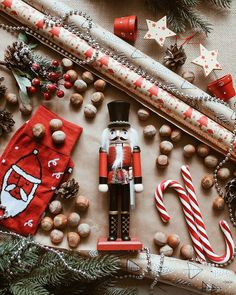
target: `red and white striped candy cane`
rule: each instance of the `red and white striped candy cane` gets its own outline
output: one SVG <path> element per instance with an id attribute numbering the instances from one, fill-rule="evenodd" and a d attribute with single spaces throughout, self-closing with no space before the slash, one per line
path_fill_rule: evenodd
<path id="1" fill-rule="evenodd" d="M 187 195 L 184 189 L 178 182 L 171 180 L 163 180 L 157 187 L 155 193 L 155 200 L 156 206 L 160 214 L 161 219 L 165 222 L 168 222 L 170 219 L 170 217 L 166 210 L 165 206 L 163 202 L 163 194 L 165 190 L 169 187 L 175 189 L 176 193 L 177 192 L 181 202 L 182 203 L 186 221 L 188 226 L 188 230 L 190 235 L 193 242 L 193 245 L 196 252 L 198 258 L 202 261 L 206 261 L 204 254 L 204 252 L 199 235 L 198 231 L 195 225 L 195 221 L 192 212 L 191 206 Z"/>
<path id="2" fill-rule="evenodd" d="M 189 167 L 185 165 L 181 167 L 182 174 L 184 181 L 185 187 L 188 193 L 188 197 L 191 205 L 193 214 L 195 221 L 196 226 L 198 230 L 203 248 L 209 260 L 215 263 L 219 264 L 223 264 L 227 262 L 233 258 L 234 254 L 234 247 L 235 247 L 231 232 L 229 227 L 226 221 L 220 221 L 220 227 L 224 235 L 226 246 L 226 250 L 223 255 L 219 255 L 215 254 L 210 244 L 206 229 L 201 213 L 193 184 L 193 183 L 189 168 Z"/>

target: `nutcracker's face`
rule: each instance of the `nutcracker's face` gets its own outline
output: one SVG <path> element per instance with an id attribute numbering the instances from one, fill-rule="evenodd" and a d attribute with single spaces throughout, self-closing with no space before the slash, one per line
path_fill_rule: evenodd
<path id="1" fill-rule="evenodd" d="M 129 132 L 129 128 L 127 127 L 114 127 L 109 129 L 109 139 L 110 143 L 122 143 L 129 142 L 130 136 Z"/>

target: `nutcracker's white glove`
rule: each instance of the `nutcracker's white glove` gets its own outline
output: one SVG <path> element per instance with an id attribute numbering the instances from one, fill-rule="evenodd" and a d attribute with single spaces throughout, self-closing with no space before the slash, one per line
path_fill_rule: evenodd
<path id="1" fill-rule="evenodd" d="M 104 193 L 108 191 L 108 185 L 106 184 L 99 184 L 98 189 L 99 191 Z"/>
<path id="2" fill-rule="evenodd" d="M 143 184 L 134 184 L 135 193 L 136 192 L 142 192 L 143 190 Z"/>

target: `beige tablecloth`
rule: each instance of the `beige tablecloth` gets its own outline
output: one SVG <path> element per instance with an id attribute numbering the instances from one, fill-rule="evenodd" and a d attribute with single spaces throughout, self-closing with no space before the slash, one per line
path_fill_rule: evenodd
<path id="1" fill-rule="evenodd" d="M 82 221 L 90 224 L 92 229 L 91 236 L 81 242 L 79 249 L 96 249 L 96 239 L 107 234 L 108 226 L 107 222 L 108 202 L 107 196 L 99 193 L 97 189 L 98 181 L 98 152 L 101 134 L 108 121 L 108 116 L 106 103 L 115 99 L 126 99 L 131 102 L 130 122 L 137 130 L 140 136 L 140 144 L 142 151 L 142 159 L 144 186 L 144 192 L 136 196 L 137 206 L 131 217 L 131 234 L 140 238 L 146 247 L 150 247 L 153 253 L 159 253 L 153 242 L 153 237 L 156 231 L 163 231 L 168 234 L 175 233 L 179 234 L 181 238 L 181 244 L 191 243 L 179 200 L 176 195 L 170 192 L 165 195 L 165 203 L 172 218 L 169 225 L 163 225 L 158 214 L 153 202 L 153 194 L 156 186 L 162 179 L 173 179 L 182 181 L 180 173 L 180 166 L 185 163 L 189 164 L 203 216 L 213 247 L 217 253 L 222 253 L 224 249 L 224 243 L 218 225 L 220 219 L 228 219 L 227 209 L 222 213 L 216 214 L 212 209 L 212 202 L 217 193 L 213 188 L 208 194 L 200 189 L 200 178 L 211 171 L 204 167 L 201 159 L 196 156 L 191 160 L 187 160 L 182 156 L 183 146 L 188 143 L 197 144 L 196 140 L 187 135 L 183 135 L 183 140 L 175 146 L 171 154 L 169 167 L 162 171 L 156 169 L 155 162 L 156 158 L 159 153 L 159 144 L 161 139 L 158 134 L 153 141 L 145 141 L 142 134 L 143 128 L 146 124 L 153 124 L 158 128 L 166 122 L 155 114 L 147 123 L 139 123 L 136 113 L 140 105 L 125 94 L 109 85 L 105 92 L 105 101 L 98 111 L 96 118 L 92 121 L 85 120 L 83 113 L 83 107 L 78 111 L 73 110 L 69 104 L 69 90 L 65 98 L 61 99 L 56 98 L 49 102 L 44 102 L 50 109 L 67 119 L 83 127 L 84 131 L 73 153 L 73 159 L 75 163 L 74 176 L 80 182 L 80 193 L 90 198 L 90 207 L 87 213 L 81 215 Z M 162 58 L 166 45 L 163 50 L 152 40 L 143 40 L 146 28 L 145 18 L 155 20 L 161 17 L 148 10 L 145 1 L 120 1 L 119 6 L 116 1 L 100 0 L 96 1 L 76 0 L 71 1 L 63 0 L 73 7 L 85 11 L 98 23 L 107 29 L 112 31 L 112 24 L 115 17 L 133 14 L 139 15 L 139 36 L 134 46 L 157 59 Z M 219 61 L 223 68 L 222 75 L 230 72 L 236 78 L 234 61 L 236 33 L 234 29 L 235 25 L 236 4 L 235 0 L 231 11 L 227 13 L 217 10 L 213 10 L 205 7 L 201 9 L 214 25 L 214 30 L 204 43 L 209 50 L 219 49 Z M 205 90 L 207 83 L 212 77 L 205 79 L 202 70 L 189 62 L 199 55 L 199 45 L 188 44 L 186 48 L 188 58 L 186 64 L 183 68 L 193 70 L 196 75 L 196 84 Z M 194 294 L 171 286 L 162 285 L 156 289 L 157 294 Z M 5 41 L 0 43 L 0 59 L 2 59 L 4 48 L 16 38 L 8 33 L 1 31 L 1 40 Z M 6 84 L 11 92 L 17 91 L 14 79 L 6 69 L 0 68 L 1 76 L 6 76 Z M 22 124 L 24 120 L 17 108 L 12 108 L 16 122 L 15 130 Z M 138 282 L 139 294 L 148 294 L 148 282 Z M 0 138 L 0 153 L 4 150 L 12 134 Z M 36 237 L 39 241 L 50 244 L 49 237 L 43 233 L 39 232 Z M 84 104 L 89 103 L 90 97 L 94 90 L 92 85 L 85 94 Z M 59 58 L 59 56 L 50 50 L 40 47 L 41 51 L 53 58 Z M 66 202 L 64 211 L 68 212 L 73 209 L 73 203 Z M 35 109 L 42 102 L 41 98 L 34 98 Z M 66 237 L 60 246 L 67 247 Z M 175 256 L 179 257 L 179 248 L 175 252 Z M 235 269 L 236 261 L 229 267 Z M 232 233 L 236 238 L 236 232 L 234 228 Z M 230 166 L 233 172 L 234 167 Z M 0 104 L 4 105 L 3 100 Z"/>

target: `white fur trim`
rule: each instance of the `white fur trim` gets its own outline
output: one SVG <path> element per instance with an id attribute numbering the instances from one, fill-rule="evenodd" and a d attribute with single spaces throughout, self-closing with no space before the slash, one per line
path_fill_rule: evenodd
<path id="1" fill-rule="evenodd" d="M 99 189 L 99 191 L 104 193 L 108 191 L 108 185 L 106 184 L 99 184 L 98 191 Z"/>
<path id="2" fill-rule="evenodd" d="M 13 170 L 20 175 L 32 183 L 39 184 L 41 183 L 41 179 L 36 178 L 33 176 L 29 174 L 28 174 L 18 166 L 16 165 L 12 165 Z"/>
<path id="3" fill-rule="evenodd" d="M 143 184 L 136 184 L 134 185 L 135 189 L 135 192 L 142 192 L 143 190 Z"/>

